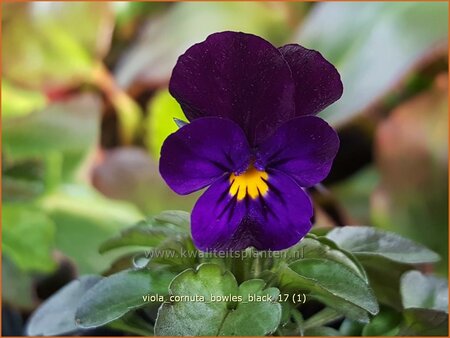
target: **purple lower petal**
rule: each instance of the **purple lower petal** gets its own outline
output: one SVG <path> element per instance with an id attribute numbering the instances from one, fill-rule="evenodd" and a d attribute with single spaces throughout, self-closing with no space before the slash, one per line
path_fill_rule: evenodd
<path id="1" fill-rule="evenodd" d="M 180 194 L 187 194 L 205 187 L 214 182 L 226 172 L 231 172 L 243 170 L 248 166 L 250 158 L 250 152 L 248 143 L 243 132 L 238 125 L 229 120 L 218 118 L 200 118 L 184 126 L 167 138 L 162 146 L 160 162 L 160 173 L 168 185 L 176 192 Z"/>
<path id="2" fill-rule="evenodd" d="M 290 44 L 279 48 L 284 57 L 291 69 L 296 88 L 295 89 L 296 116 L 313 115 L 318 113 L 341 97 L 343 90 L 343 86 L 338 72 L 334 66 L 330 63 L 317 51 L 308 49 L 296 44 Z"/>
<path id="3" fill-rule="evenodd" d="M 206 40 L 191 47 L 184 54 L 180 56 L 173 71 L 169 86 L 170 91 L 180 104 L 187 118 L 191 121 L 197 118 L 209 116 L 228 118 L 240 125 L 252 145 L 257 144 L 272 133 L 279 125 L 291 118 L 295 117 L 294 84 L 289 67 L 279 50 L 273 46 L 267 41 L 255 35 L 229 31 L 210 35 Z"/>
<path id="4" fill-rule="evenodd" d="M 191 216 L 191 230 L 194 243 L 198 249 L 205 251 L 213 251 L 237 249 L 238 250 L 246 247 L 244 241 L 233 241 L 233 238 L 241 221 L 245 217 L 246 211 L 244 203 L 238 203 L 236 198 L 231 196 L 229 192 L 230 185 L 229 176 L 224 176 L 210 186 L 197 202 L 194 207 Z"/>
<path id="5" fill-rule="evenodd" d="M 288 176 L 275 170 L 269 172 L 269 180 L 268 178 L 269 189 L 267 195 L 262 198 L 250 201 L 248 212 L 248 217 L 241 226 L 246 227 L 247 231 L 251 233 L 253 238 L 251 245 L 260 250 L 280 250 L 285 249 L 295 244 L 299 241 L 308 233 L 312 226 L 311 221 L 313 214 L 313 208 L 310 199 L 304 191 Z"/>
<path id="6" fill-rule="evenodd" d="M 256 159 L 255 166 L 260 169 L 267 168 L 272 168 L 284 172 L 294 179 L 301 187 L 309 187 L 320 182 L 328 175 L 335 157 L 339 148 L 339 139 L 336 132 L 323 120 L 314 116 L 306 116 L 294 119 L 286 123 L 282 126 L 268 139 L 260 146 L 256 154 Z"/>
<path id="7" fill-rule="evenodd" d="M 230 180 L 227 175 L 215 182 L 200 198 L 193 209 L 191 219 L 193 240 L 198 249 L 206 251 L 241 250 L 251 246 L 261 250 L 281 250 L 292 246 L 304 237 L 311 227 L 311 219 L 313 212 L 311 201 L 304 191 L 288 176 L 280 172 L 270 170 L 267 182 L 269 189 L 264 195 L 254 198 L 248 196 L 244 199 L 240 200 L 230 194 Z"/>

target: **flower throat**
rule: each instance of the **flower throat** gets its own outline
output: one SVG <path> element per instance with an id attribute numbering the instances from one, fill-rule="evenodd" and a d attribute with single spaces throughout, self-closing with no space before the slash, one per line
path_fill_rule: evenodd
<path id="1" fill-rule="evenodd" d="M 233 172 L 230 176 L 230 187 L 229 192 L 231 196 L 236 196 L 238 201 L 242 200 L 247 196 L 252 197 L 250 198 L 255 199 L 259 196 L 265 196 L 269 189 L 267 182 L 268 178 L 267 172 L 258 170 L 251 164 L 244 173 L 237 175 L 236 176 Z"/>

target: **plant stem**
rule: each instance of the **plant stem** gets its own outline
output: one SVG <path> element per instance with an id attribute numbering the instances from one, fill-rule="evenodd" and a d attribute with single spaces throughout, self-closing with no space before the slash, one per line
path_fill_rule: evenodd
<path id="1" fill-rule="evenodd" d="M 339 313 L 335 310 L 327 307 L 314 315 L 304 322 L 304 328 L 305 330 L 325 325 L 341 318 L 342 318 L 342 314 Z"/>
<path id="2" fill-rule="evenodd" d="M 52 151 L 44 157 L 45 165 L 45 175 L 44 179 L 46 192 L 50 192 L 59 186 L 61 182 L 62 178 L 62 172 L 63 158 L 61 153 L 54 151 Z"/>
<path id="3" fill-rule="evenodd" d="M 240 257 L 232 257 L 231 260 L 231 271 L 235 277 L 239 284 L 240 283 L 241 283 L 247 279 L 246 271 L 247 266 L 246 268 L 245 260 Z"/>
<path id="4" fill-rule="evenodd" d="M 304 320 L 302 315 L 299 310 L 298 310 L 294 307 L 292 307 L 291 312 L 292 317 L 297 325 L 297 326 L 299 333 L 300 336 L 304 336 Z"/>
<path id="5" fill-rule="evenodd" d="M 139 105 L 122 89 L 118 86 L 110 72 L 103 63 L 99 63 L 93 72 L 92 83 L 99 88 L 114 107 L 119 121 L 120 135 L 121 139 L 124 144 L 132 144 L 137 135 L 141 132 L 141 122 L 143 114 Z"/>
<path id="6" fill-rule="evenodd" d="M 254 259 L 253 263 L 254 269 L 253 277 L 257 279 L 261 272 L 261 266 L 262 260 L 260 258 L 259 253 Z"/>

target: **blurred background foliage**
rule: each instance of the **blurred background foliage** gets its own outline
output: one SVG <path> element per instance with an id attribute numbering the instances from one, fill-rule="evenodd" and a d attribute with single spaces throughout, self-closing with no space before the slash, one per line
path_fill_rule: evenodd
<path id="1" fill-rule="evenodd" d="M 348 224 L 366 224 L 394 231 L 429 246 L 443 257 L 442 262 L 428 268 L 446 277 L 448 249 L 448 58 L 447 51 L 448 4 L 444 2 L 323 3 L 233 2 L 175 3 L 79 2 L 2 3 L 2 239 L 2 264 L 5 334 L 20 334 L 22 320 L 44 299 L 79 274 L 100 273 L 108 269 L 111 257 L 98 254 L 98 245 L 119 230 L 150 214 L 169 209 L 190 210 L 197 196 L 178 196 L 167 188 L 158 173 L 159 150 L 165 137 L 177 128 L 172 118 L 184 118 L 179 106 L 166 90 L 171 72 L 178 57 L 192 44 L 203 40 L 212 32 L 227 30 L 245 31 L 262 36 L 274 44 L 297 43 L 318 50 L 340 70 L 345 89 L 342 99 L 320 114 L 339 130 L 341 147 L 332 172 L 322 187 L 311 192 L 316 204 L 316 225 L 326 227 Z"/>

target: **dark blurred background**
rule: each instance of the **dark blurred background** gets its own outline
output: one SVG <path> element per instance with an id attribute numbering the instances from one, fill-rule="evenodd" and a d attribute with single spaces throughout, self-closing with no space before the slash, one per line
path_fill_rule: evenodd
<path id="1" fill-rule="evenodd" d="M 442 255 L 444 261 L 428 269 L 447 277 L 448 218 L 448 4 L 444 2 L 293 3 L 235 2 L 168 3 L 94 2 L 75 3 L 33 2 L 34 3 L 2 3 L 2 271 L 3 335 L 22 335 L 24 321 L 37 305 L 79 274 L 101 273 L 107 270 L 113 257 L 100 255 L 96 249 L 102 241 L 145 216 L 167 209 L 191 210 L 197 196 L 178 196 L 167 188 L 158 173 L 159 150 L 164 138 L 177 129 L 172 117 L 184 118 L 178 105 L 167 91 L 168 80 L 178 56 L 192 44 L 203 40 L 212 32 L 230 30 L 249 32 L 262 36 L 277 46 L 287 43 L 297 43 L 319 51 L 338 68 L 344 83 L 344 96 L 320 115 L 337 128 L 341 139 L 341 148 L 332 172 L 322 187 L 311 191 L 316 204 L 316 227 L 330 227 L 351 224 L 370 225 L 398 233 L 426 245 Z"/>

